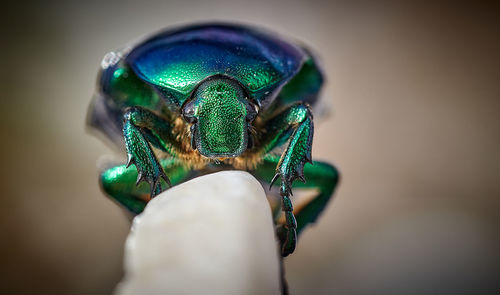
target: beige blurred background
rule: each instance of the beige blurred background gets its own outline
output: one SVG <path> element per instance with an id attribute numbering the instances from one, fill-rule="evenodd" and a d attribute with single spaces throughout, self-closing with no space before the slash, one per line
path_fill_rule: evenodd
<path id="1" fill-rule="evenodd" d="M 16 6 L 3 8 L 0 118 L 1 186 L 0 221 L 0 293 L 75 294 L 109 294 L 122 275 L 121 260 L 129 223 L 120 209 L 102 195 L 98 188 L 96 162 L 101 155 L 113 153 L 102 142 L 85 132 L 84 123 L 100 60 L 107 51 L 118 48 L 132 40 L 166 26 L 213 19 L 257 24 L 304 41 L 312 46 L 321 57 L 329 81 L 323 93 L 325 103 L 333 107 L 330 116 L 316 123 L 313 157 L 335 163 L 342 172 L 343 179 L 334 199 L 318 223 L 303 234 L 296 252 L 285 261 L 291 294 L 493 294 L 499 283 L 500 265 L 500 131 L 500 10 L 491 3 L 460 4 L 361 2 L 351 3 L 297 0 L 289 1 L 181 1 L 137 1 L 21 2 Z"/>

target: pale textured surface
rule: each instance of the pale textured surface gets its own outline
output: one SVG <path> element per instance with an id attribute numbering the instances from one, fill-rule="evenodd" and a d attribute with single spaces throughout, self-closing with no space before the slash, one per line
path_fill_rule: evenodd
<path id="1" fill-rule="evenodd" d="M 143 213 L 134 219 L 131 232 L 127 239 L 125 250 L 125 277 L 115 292 L 121 295 L 134 294 L 278 294 L 280 286 L 279 281 L 279 264 L 270 208 L 261 185 L 255 178 L 246 172 L 238 171 L 225 171 L 196 178 L 164 192 L 150 202 Z"/>

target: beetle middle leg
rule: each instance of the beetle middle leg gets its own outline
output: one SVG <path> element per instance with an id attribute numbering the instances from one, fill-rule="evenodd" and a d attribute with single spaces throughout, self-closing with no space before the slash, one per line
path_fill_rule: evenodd
<path id="1" fill-rule="evenodd" d="M 180 144 L 176 139 L 173 133 L 174 124 L 165 120 L 154 113 L 142 107 L 131 107 L 124 113 L 124 122 L 123 131 L 128 158 L 127 167 L 134 162 L 138 172 L 137 183 L 144 181 L 148 182 L 151 188 L 151 197 L 155 196 L 161 192 L 161 188 L 160 179 L 163 178 L 170 186 L 170 181 L 164 172 L 153 151 L 150 144 L 163 151 L 174 154 L 176 149 L 180 150 Z"/>
<path id="2" fill-rule="evenodd" d="M 109 168 L 101 173 L 100 180 L 102 187 L 106 194 L 129 210 L 134 214 L 138 214 L 142 212 L 150 199 L 150 189 L 144 182 L 136 186 L 136 180 L 139 172 L 133 167 L 128 167 L 124 164 Z M 178 160 L 173 158 L 159 159 L 159 163 L 164 171 L 168 174 L 173 185 L 186 181 L 190 176 L 190 169 L 184 165 Z"/>

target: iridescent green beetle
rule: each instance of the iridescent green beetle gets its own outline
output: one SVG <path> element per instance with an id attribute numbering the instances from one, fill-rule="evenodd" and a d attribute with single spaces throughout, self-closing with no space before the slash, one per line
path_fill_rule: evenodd
<path id="1" fill-rule="evenodd" d="M 174 185 L 202 174 L 224 169 L 246 169 L 264 183 L 279 185 L 283 212 L 276 217 L 277 233 L 282 245 L 282 255 L 286 256 L 294 251 L 297 235 L 309 223 L 314 222 L 330 199 L 338 179 L 338 173 L 334 167 L 326 163 L 316 162 L 312 166 L 311 151 L 313 132 L 313 118 L 310 107 L 315 103 L 324 78 L 314 58 L 304 47 L 285 41 L 277 36 L 258 29 L 239 25 L 205 24 L 168 30 L 155 35 L 132 47 L 109 53 L 103 59 L 99 75 L 97 93 L 89 109 L 88 124 L 119 145 L 125 144 L 129 163 L 110 168 L 101 174 L 101 185 L 106 194 L 137 214 L 143 210 L 149 199 L 160 193 L 165 184 Z M 290 198 L 293 187 L 317 188 L 318 195 L 294 210 Z M 279 155 L 274 151 L 284 146 Z M 293 183 L 298 178 L 304 183 Z"/>

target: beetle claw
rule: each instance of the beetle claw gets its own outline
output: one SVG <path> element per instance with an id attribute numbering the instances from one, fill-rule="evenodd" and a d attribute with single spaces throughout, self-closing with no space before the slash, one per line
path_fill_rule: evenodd
<path id="1" fill-rule="evenodd" d="M 161 174 L 160 177 L 163 178 L 170 188 L 171 187 L 172 187 L 171 181 L 170 180 L 164 172 L 165 171 L 161 170 Z"/>
<path id="2" fill-rule="evenodd" d="M 274 183 L 277 179 L 279 177 L 279 173 L 276 173 L 272 179 L 270 183 L 269 191 L 270 190 L 271 190 Z"/>
<path id="3" fill-rule="evenodd" d="M 142 172 L 139 171 L 136 181 L 136 186 L 142 181 L 144 180 L 144 176 Z"/>
<path id="4" fill-rule="evenodd" d="M 130 154 L 128 154 L 127 159 L 126 168 L 128 168 L 134 161 L 133 156 Z"/>
<path id="5" fill-rule="evenodd" d="M 150 195 L 151 199 L 155 197 L 157 195 L 156 193 L 156 189 L 159 184 L 160 186 L 160 192 L 161 190 L 161 186 L 159 182 L 159 179 L 155 180 L 157 181 L 152 181 L 150 185 L 151 187 L 151 191 Z"/>

